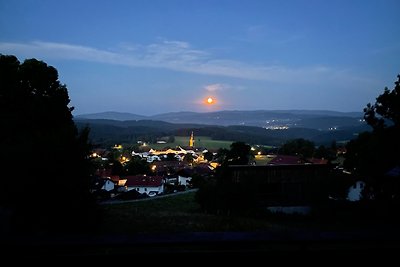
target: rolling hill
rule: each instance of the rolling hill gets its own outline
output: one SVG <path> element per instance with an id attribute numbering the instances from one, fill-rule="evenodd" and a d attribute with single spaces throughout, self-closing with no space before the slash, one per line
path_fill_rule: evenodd
<path id="1" fill-rule="evenodd" d="M 74 117 L 79 120 L 86 119 L 108 119 L 120 121 L 145 120 L 149 120 L 162 121 L 172 123 L 189 123 L 224 126 L 238 125 L 249 126 L 255 126 L 269 128 L 282 126 L 311 128 L 325 130 L 336 127 L 337 128 L 351 126 L 358 126 L 363 124 L 362 119 L 363 114 L 356 112 L 344 112 L 317 110 L 274 110 L 270 111 L 266 110 L 244 111 L 232 110 L 230 111 L 222 111 L 201 113 L 195 112 L 176 112 L 166 113 L 150 116 L 146 116 L 128 113 L 110 112 L 78 115 Z"/>
<path id="2" fill-rule="evenodd" d="M 369 130 L 369 126 L 361 119 L 361 113 L 345 113 L 330 111 L 295 111 L 224 111 L 208 113 L 184 112 L 169 113 L 152 116 L 144 116 L 126 113 L 110 112 L 75 116 L 75 121 L 79 128 L 86 126 L 91 128 L 90 137 L 94 143 L 106 145 L 117 143 L 134 143 L 138 140 L 154 141 L 161 136 L 188 136 L 192 130 L 196 136 L 208 136 L 216 140 L 231 140 L 242 141 L 254 144 L 279 145 L 290 139 L 303 138 L 313 141 L 317 144 L 330 144 L 333 140 L 338 141 L 350 140 L 360 132 Z M 123 120 L 123 118 L 135 118 L 131 120 Z M 112 117 L 117 119 L 106 119 Z"/>

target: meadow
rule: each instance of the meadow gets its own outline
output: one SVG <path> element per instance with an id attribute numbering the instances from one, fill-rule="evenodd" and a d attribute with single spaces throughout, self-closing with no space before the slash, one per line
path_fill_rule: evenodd
<path id="1" fill-rule="evenodd" d="M 212 150 L 217 150 L 221 148 L 229 149 L 231 144 L 234 141 L 218 140 L 214 140 L 207 136 L 196 136 L 195 139 L 195 147 L 203 147 Z M 189 136 L 175 136 L 175 140 L 173 143 L 155 144 L 151 144 L 152 149 L 162 149 L 165 147 L 169 147 L 173 148 L 177 146 L 188 146 L 189 142 Z"/>
<path id="2" fill-rule="evenodd" d="M 166 196 L 168 197 L 147 199 L 143 201 L 137 201 L 115 204 L 108 204 L 102 205 L 104 218 L 100 227 L 100 231 L 104 233 L 121 234 L 154 233 L 202 232 L 251 231 L 255 231 L 282 228 L 265 220 L 246 217 L 226 216 L 222 215 L 208 214 L 201 211 L 199 205 L 195 200 L 195 192 L 188 192 L 183 194 Z"/>

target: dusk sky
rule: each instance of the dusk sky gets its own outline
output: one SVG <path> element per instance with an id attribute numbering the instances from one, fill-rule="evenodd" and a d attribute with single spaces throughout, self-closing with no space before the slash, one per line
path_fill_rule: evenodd
<path id="1" fill-rule="evenodd" d="M 0 53 L 16 55 L 21 62 L 27 58 L 37 58 L 58 69 L 60 81 L 66 84 L 76 114 L 110 111 L 129 112 L 144 115 L 178 111 L 253 110 L 260 109 L 272 110 L 281 109 L 318 109 L 344 111 L 361 111 L 368 102 L 373 102 L 386 86 L 391 90 L 400 71 L 400 0 L 321 1 L 213 0 L 199 0 L 85 1 L 0 0 Z M 204 100 L 210 96 L 216 100 L 214 105 L 205 105 Z"/>

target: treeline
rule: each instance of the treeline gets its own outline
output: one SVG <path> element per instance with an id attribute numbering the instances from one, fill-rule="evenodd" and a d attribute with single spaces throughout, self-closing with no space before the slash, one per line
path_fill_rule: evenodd
<path id="1" fill-rule="evenodd" d="M 173 135 L 178 136 L 189 136 L 192 130 L 196 136 L 208 136 L 215 140 L 232 140 L 255 144 L 273 145 L 278 146 L 283 144 L 288 140 L 303 138 L 312 141 L 317 145 L 329 145 L 332 141 L 351 140 L 358 133 L 369 129 L 367 126 L 351 127 L 345 129 L 333 131 L 324 131 L 308 128 L 292 128 L 280 130 L 272 130 L 259 127 L 245 126 L 214 126 L 195 124 L 176 124 L 159 121 L 144 120 L 138 121 L 89 120 L 76 120 L 76 124 L 80 128 L 87 126 L 91 127 L 90 137 L 93 143 L 103 146 L 109 146 L 118 143 L 135 143 L 140 140 L 146 142 L 155 143 L 160 137 Z"/>

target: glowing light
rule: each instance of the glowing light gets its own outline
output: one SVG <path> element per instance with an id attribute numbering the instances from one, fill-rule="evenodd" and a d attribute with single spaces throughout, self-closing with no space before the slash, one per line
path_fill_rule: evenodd
<path id="1" fill-rule="evenodd" d="M 214 97 L 210 96 L 206 98 L 203 100 L 203 103 L 206 105 L 212 105 L 216 104 L 216 99 Z"/>

